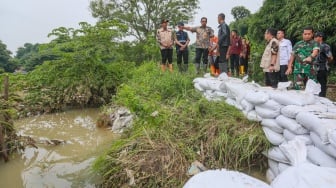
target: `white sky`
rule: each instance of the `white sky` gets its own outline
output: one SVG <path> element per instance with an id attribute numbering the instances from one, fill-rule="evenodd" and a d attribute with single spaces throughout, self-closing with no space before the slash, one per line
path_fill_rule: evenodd
<path id="1" fill-rule="evenodd" d="M 92 17 L 88 7 L 90 0 L 0 0 L 0 40 L 7 45 L 7 49 L 15 53 L 18 48 L 26 43 L 45 43 L 51 40 L 46 36 L 54 29 L 60 27 L 70 27 L 77 28 L 79 27 L 78 23 L 84 21 L 93 24 L 97 21 Z M 263 0 L 200 0 L 200 9 L 193 22 L 192 22 L 187 25 L 195 26 L 200 24 L 200 20 L 203 16 L 208 17 L 208 25 L 212 27 L 217 33 L 217 15 L 222 12 L 226 15 L 226 22 L 229 23 L 234 20 L 231 14 L 231 9 L 236 6 L 244 6 L 253 13 L 257 11 L 262 6 Z M 196 34 L 191 34 L 190 37 L 193 42 Z"/>

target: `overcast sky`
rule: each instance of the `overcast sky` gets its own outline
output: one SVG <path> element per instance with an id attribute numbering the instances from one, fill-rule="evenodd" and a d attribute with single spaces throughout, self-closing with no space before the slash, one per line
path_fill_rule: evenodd
<path id="1" fill-rule="evenodd" d="M 7 49 L 15 53 L 17 49 L 25 43 L 33 43 L 31 44 L 49 42 L 50 40 L 47 36 L 52 30 L 59 27 L 74 28 L 79 28 L 78 23 L 84 21 L 93 24 L 97 21 L 92 17 L 88 7 L 90 0 L 0 0 L 0 40 L 7 45 Z M 216 33 L 217 23 L 217 14 L 223 12 L 226 16 L 226 22 L 229 23 L 234 20 L 231 14 L 231 9 L 236 6 L 244 6 L 253 13 L 257 11 L 262 5 L 263 0 L 200 0 L 200 9 L 193 22 L 188 23 L 188 25 L 193 26 L 199 25 L 201 17 L 208 17 L 208 25 L 214 28 Z M 194 33 L 189 36 L 192 40 L 196 37 Z"/>

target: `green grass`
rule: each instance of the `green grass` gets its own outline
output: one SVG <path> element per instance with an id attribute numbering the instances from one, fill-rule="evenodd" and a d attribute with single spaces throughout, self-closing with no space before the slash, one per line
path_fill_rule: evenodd
<path id="1" fill-rule="evenodd" d="M 189 178 L 186 174 L 192 162 L 198 160 L 208 168 L 225 168 L 239 170 L 244 170 L 252 168 L 264 168 L 266 160 L 261 152 L 269 147 L 269 143 L 265 137 L 258 123 L 250 122 L 236 109 L 222 102 L 210 102 L 204 99 L 201 94 L 194 89 L 192 82 L 194 76 L 191 72 L 187 74 L 161 72 L 155 63 L 148 63 L 139 67 L 133 74 L 133 78 L 118 88 L 117 93 L 113 98 L 113 105 L 125 106 L 137 116 L 132 128 L 124 133 L 119 140 L 112 144 L 110 150 L 96 161 L 94 169 L 104 177 L 101 187 L 122 187 L 129 183 L 130 177 L 134 177 L 136 187 L 181 187 Z M 152 118 L 151 113 L 158 111 L 158 116 Z"/>

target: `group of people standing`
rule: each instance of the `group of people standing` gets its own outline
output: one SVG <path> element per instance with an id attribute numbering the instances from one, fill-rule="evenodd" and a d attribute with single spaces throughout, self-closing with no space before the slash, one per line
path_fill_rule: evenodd
<path id="1" fill-rule="evenodd" d="M 189 57 L 188 47 L 190 39 L 186 30 L 196 33 L 196 44 L 195 42 L 196 52 L 195 63 L 196 73 L 200 73 L 201 69 L 201 59 L 203 63 L 202 71 L 206 72 L 209 64 L 211 74 L 215 76 L 224 72 L 230 75 L 248 74 L 248 60 L 250 52 L 250 47 L 246 39 L 240 37 L 235 29 L 231 31 L 229 27 L 225 22 L 225 15 L 221 12 L 218 16 L 218 35 L 215 36 L 214 31 L 211 27 L 207 26 L 207 17 L 201 17 L 201 26 L 195 27 L 185 27 L 183 22 L 178 23 L 178 31 L 174 32 L 167 27 L 169 21 L 165 19 L 161 21 L 161 28 L 158 29 L 156 34 L 157 40 L 160 46 L 162 59 L 161 64 L 162 72 L 168 67 L 170 71 L 173 71 L 172 59 L 173 53 L 173 46 L 175 43 L 179 71 L 183 72 L 188 70 L 188 55 Z M 304 27 L 302 35 L 303 40 L 299 41 L 292 47 L 291 41 L 285 38 L 285 31 L 281 29 L 277 30 L 270 28 L 266 29 L 264 37 L 267 42 L 264 52 L 262 56 L 260 66 L 263 70 L 265 79 L 265 85 L 276 88 L 279 82 L 288 82 L 288 75 L 293 73 L 295 89 L 301 89 L 305 87 L 308 79 L 311 79 L 321 84 L 321 89 L 320 96 L 325 97 L 327 88 L 328 63 L 332 62 L 333 58 L 329 44 L 324 43 L 325 35 L 321 32 L 314 33 L 313 27 Z M 230 68 L 228 65 L 228 60 L 230 60 Z"/>
<path id="2" fill-rule="evenodd" d="M 201 17 L 201 25 L 196 27 L 185 27 L 183 22 L 178 23 L 178 31 L 174 33 L 172 30 L 168 29 L 168 20 L 164 19 L 161 22 L 161 28 L 158 29 L 156 35 L 157 40 L 160 45 L 162 59 L 161 64 L 161 68 L 164 72 L 167 67 L 172 71 L 172 65 L 173 43 L 176 47 L 177 63 L 180 72 L 187 71 L 188 67 L 188 46 L 190 39 L 184 30 L 190 31 L 196 34 L 196 41 L 195 45 L 196 49 L 195 62 L 194 62 L 197 74 L 201 72 L 201 71 L 206 72 L 209 65 L 212 76 L 213 75 L 217 75 L 223 72 L 230 74 L 228 64 L 229 59 L 231 63 L 231 73 L 237 72 L 238 76 L 239 67 L 240 63 L 244 68 L 243 74 L 247 74 L 248 68 L 248 60 L 250 49 L 246 39 L 242 39 L 237 34 L 237 30 L 230 31 L 229 27 L 225 22 L 225 14 L 221 13 L 218 16 L 218 35 L 216 36 L 213 29 L 207 25 L 207 17 Z"/>
<path id="3" fill-rule="evenodd" d="M 265 39 L 267 42 L 261 61 L 260 66 L 262 68 L 265 75 L 265 85 L 276 88 L 279 82 L 287 82 L 288 80 L 287 76 L 293 73 L 294 87 L 296 89 L 303 89 L 309 78 L 321 84 L 321 91 L 318 96 L 326 97 L 327 86 L 328 64 L 332 62 L 333 58 L 329 44 L 324 43 L 325 35 L 321 32 L 314 33 L 313 27 L 308 26 L 308 27 L 303 28 L 302 39 L 293 46 L 289 40 L 285 38 L 285 30 L 276 30 L 272 28 L 265 29 Z"/>

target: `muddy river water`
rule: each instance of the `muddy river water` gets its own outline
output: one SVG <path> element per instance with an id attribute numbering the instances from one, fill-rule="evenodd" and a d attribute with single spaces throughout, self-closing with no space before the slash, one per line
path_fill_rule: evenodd
<path id="1" fill-rule="evenodd" d="M 20 154 L 11 157 L 8 163 L 0 162 L 0 188 L 18 188 L 22 187 L 29 188 L 46 188 L 60 187 L 64 188 L 71 187 L 94 187 L 99 180 L 99 176 L 92 172 L 90 167 L 95 159 L 106 150 L 116 137 L 111 131 L 104 129 L 96 129 L 95 124 L 99 111 L 98 109 L 80 109 L 59 113 L 32 117 L 18 120 L 14 123 L 19 135 L 31 136 L 37 142 L 36 146 L 39 148 L 28 147 Z M 54 139 L 65 141 L 65 143 L 58 145 L 54 145 L 48 144 L 48 141 Z"/>

